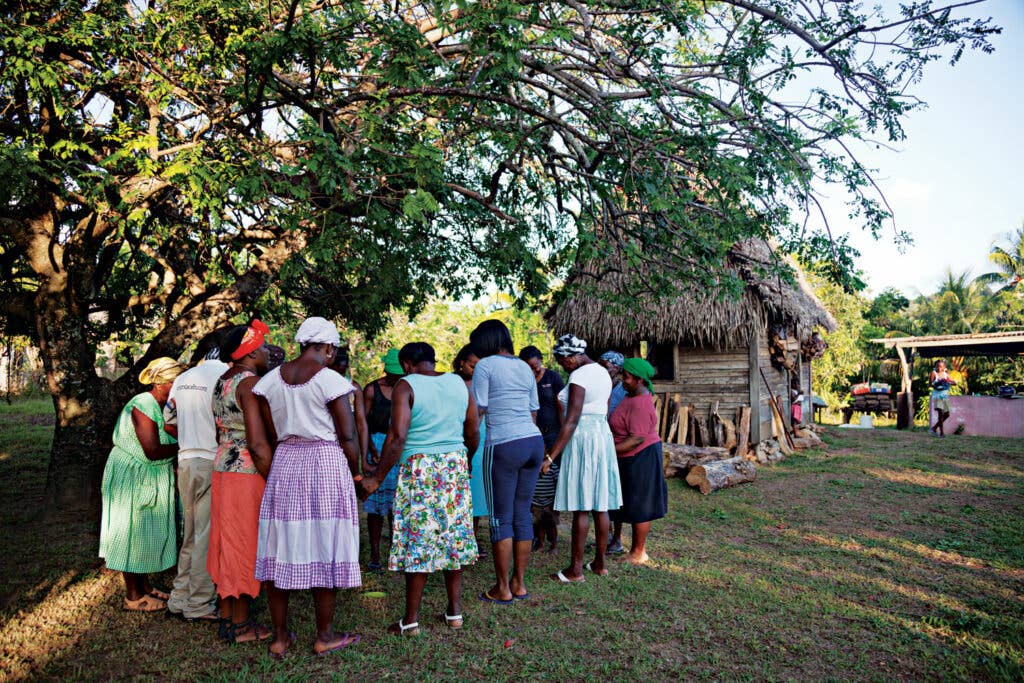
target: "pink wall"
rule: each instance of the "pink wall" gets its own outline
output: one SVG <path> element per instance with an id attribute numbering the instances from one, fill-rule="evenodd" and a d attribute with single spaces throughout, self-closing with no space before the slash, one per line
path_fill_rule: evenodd
<path id="1" fill-rule="evenodd" d="M 1004 399 L 987 396 L 951 396 L 949 400 L 950 406 L 950 416 L 944 426 L 945 433 L 950 434 L 961 424 L 965 425 L 963 434 L 969 435 L 1009 437 L 1024 437 L 1024 399 Z M 933 408 L 930 414 L 930 425 L 935 424 L 936 414 Z"/>

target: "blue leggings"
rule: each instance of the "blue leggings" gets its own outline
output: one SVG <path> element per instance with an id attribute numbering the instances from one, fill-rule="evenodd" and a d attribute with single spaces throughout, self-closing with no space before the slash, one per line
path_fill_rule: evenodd
<path id="1" fill-rule="evenodd" d="M 490 534 L 492 544 L 512 537 L 516 541 L 529 541 L 533 539 L 533 526 L 531 504 L 544 455 L 544 442 L 540 434 L 485 448 L 483 460 L 483 478 L 485 483 L 490 514 Z"/>

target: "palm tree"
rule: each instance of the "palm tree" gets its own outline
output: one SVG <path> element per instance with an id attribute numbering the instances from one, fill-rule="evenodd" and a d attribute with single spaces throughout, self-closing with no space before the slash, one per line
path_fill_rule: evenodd
<path id="1" fill-rule="evenodd" d="M 978 280 L 987 284 L 1000 284 L 995 293 L 1011 293 L 1024 297 L 1024 225 L 1015 232 L 1010 234 L 1010 244 L 1008 248 L 994 245 L 989 255 L 989 260 L 998 267 L 998 271 L 980 275 Z"/>
<path id="2" fill-rule="evenodd" d="M 922 334 L 961 334 L 991 331 L 995 324 L 994 314 L 998 305 L 983 278 L 971 279 L 969 272 L 955 274 L 949 269 L 945 280 L 934 295 L 918 298 L 913 316 L 920 322 Z"/>

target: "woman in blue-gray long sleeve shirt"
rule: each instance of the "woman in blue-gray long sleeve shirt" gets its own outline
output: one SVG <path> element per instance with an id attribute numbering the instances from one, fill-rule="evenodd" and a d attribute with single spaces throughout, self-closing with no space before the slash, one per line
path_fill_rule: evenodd
<path id="1" fill-rule="evenodd" d="M 536 423 L 536 413 L 539 407 L 535 377 L 528 365 L 513 355 L 513 343 L 507 327 L 500 320 L 486 320 L 469 335 L 474 352 L 480 359 L 474 370 L 472 390 L 479 409 L 486 422 L 486 437 L 483 466 L 490 516 L 490 527 L 496 584 L 479 596 L 482 601 L 503 604 L 528 597 L 524 576 L 532 546 L 533 529 L 530 505 L 544 455 L 544 442 Z"/>

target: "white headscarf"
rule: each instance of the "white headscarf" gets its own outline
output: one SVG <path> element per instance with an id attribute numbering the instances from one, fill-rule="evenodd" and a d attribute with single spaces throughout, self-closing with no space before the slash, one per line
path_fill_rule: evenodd
<path id="1" fill-rule="evenodd" d="M 310 317 L 303 321 L 295 335 L 295 341 L 301 345 L 322 343 L 340 347 L 340 335 L 335 325 L 326 319 L 321 317 Z"/>

